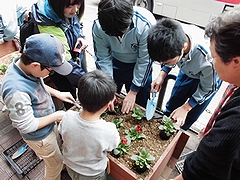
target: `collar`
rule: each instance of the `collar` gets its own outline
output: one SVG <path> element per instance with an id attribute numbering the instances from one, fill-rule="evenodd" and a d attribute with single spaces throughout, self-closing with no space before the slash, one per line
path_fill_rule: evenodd
<path id="1" fill-rule="evenodd" d="M 37 4 L 39 8 L 38 10 L 40 14 L 44 15 L 46 17 L 56 23 L 58 23 L 62 20 L 61 19 L 55 12 L 50 5 L 48 1 L 49 0 L 39 0 L 37 3 Z"/>

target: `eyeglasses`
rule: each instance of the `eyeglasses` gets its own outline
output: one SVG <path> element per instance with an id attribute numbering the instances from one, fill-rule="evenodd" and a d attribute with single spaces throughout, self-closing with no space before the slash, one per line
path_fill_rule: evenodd
<path id="1" fill-rule="evenodd" d="M 170 60 L 167 61 L 169 62 L 161 62 L 155 61 L 153 62 L 159 65 L 164 66 L 165 66 L 169 68 L 173 68 L 176 67 L 177 63 L 178 61 L 179 63 L 179 60 L 183 57 L 184 51 L 184 49 L 182 49 L 181 54 L 180 56 L 176 56 L 176 57 Z M 173 63 L 174 61 L 174 64 L 170 64 L 168 63 Z"/>
<path id="2" fill-rule="evenodd" d="M 45 67 L 45 70 L 46 68 L 49 72 L 49 75 L 53 75 L 54 74 L 54 70 L 49 70 L 48 67 Z"/>
<path id="3" fill-rule="evenodd" d="M 173 68 L 176 67 L 177 63 L 178 61 L 179 63 L 179 61 L 183 56 L 183 49 L 182 52 L 180 56 L 176 56 L 176 57 L 172 59 L 167 61 L 168 62 L 161 62 L 155 61 L 153 62 L 159 65 L 164 66 L 165 66 L 169 68 Z M 170 63 L 174 63 L 175 64 L 170 64 Z"/>
<path id="4" fill-rule="evenodd" d="M 176 64 L 167 64 L 162 62 L 154 61 L 155 64 L 168 67 L 169 68 L 175 68 L 176 66 Z"/>

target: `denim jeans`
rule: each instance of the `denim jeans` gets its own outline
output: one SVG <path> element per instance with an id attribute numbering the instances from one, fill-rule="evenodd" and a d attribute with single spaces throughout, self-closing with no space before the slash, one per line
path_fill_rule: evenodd
<path id="1" fill-rule="evenodd" d="M 132 84 L 133 77 L 133 73 L 134 69 L 136 63 L 124 63 L 114 59 L 113 62 L 113 77 L 117 86 L 117 93 L 121 94 L 120 93 L 123 85 L 125 85 L 125 88 L 127 92 L 129 92 L 131 84 Z M 136 99 L 136 103 L 141 106 L 145 108 L 146 108 L 147 101 L 150 97 L 151 84 L 152 80 L 152 74 L 151 72 L 147 79 L 147 81 L 144 87 L 141 87 L 139 92 L 137 94 Z"/>
<path id="2" fill-rule="evenodd" d="M 168 116 L 177 108 L 183 105 L 195 92 L 197 88 L 200 81 L 199 79 L 194 79 L 189 77 L 180 70 L 173 88 L 171 94 L 170 98 L 167 103 L 166 105 L 166 109 L 164 110 L 164 114 Z M 185 123 L 181 128 L 184 130 L 188 130 L 191 126 L 198 118 L 206 108 L 216 93 L 218 91 L 213 92 L 210 98 L 209 98 L 200 105 L 199 104 L 192 108 L 187 115 L 185 122 Z M 220 88 L 222 82 L 219 78 L 218 83 L 218 85 L 217 90 Z"/>

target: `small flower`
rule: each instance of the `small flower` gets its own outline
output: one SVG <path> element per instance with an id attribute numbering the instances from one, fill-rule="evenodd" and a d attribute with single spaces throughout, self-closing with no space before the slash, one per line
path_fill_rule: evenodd
<path id="1" fill-rule="evenodd" d="M 128 152 L 129 150 L 130 145 L 131 141 L 131 139 L 126 138 L 128 137 L 123 137 L 121 140 L 121 141 L 118 146 L 118 147 L 113 150 L 113 153 L 115 156 L 119 155 L 123 155 L 121 154 Z"/>
<path id="2" fill-rule="evenodd" d="M 138 126 L 133 127 L 128 130 L 125 130 L 125 132 L 127 135 L 126 137 L 130 138 L 131 140 L 135 140 L 143 138 L 146 138 L 145 134 L 141 133 L 142 131 L 142 129 L 140 125 L 136 125 Z"/>
<path id="3" fill-rule="evenodd" d="M 122 124 L 123 120 L 123 118 L 119 118 L 117 115 L 113 120 L 112 118 L 112 123 L 114 123 L 115 124 L 117 129 L 118 129 L 123 126 L 123 122 Z"/>
<path id="4" fill-rule="evenodd" d="M 122 106 L 118 100 L 117 98 L 116 98 L 113 103 L 114 105 L 114 109 L 113 113 L 115 113 L 117 115 L 121 115 L 122 114 L 121 110 Z"/>
<path id="5" fill-rule="evenodd" d="M 106 113 L 108 112 L 103 112 L 100 117 L 104 119 L 105 118 L 106 118 L 108 114 Z"/>
<path id="6" fill-rule="evenodd" d="M 145 113 L 138 107 L 134 107 L 136 108 L 133 108 L 132 113 L 133 111 L 132 116 L 133 118 L 138 121 L 141 120 L 142 120 L 143 117 L 145 117 Z"/>
<path id="7" fill-rule="evenodd" d="M 119 103 L 117 99 L 115 99 L 113 103 L 115 107 L 116 106 L 119 104 Z"/>
<path id="8" fill-rule="evenodd" d="M 165 131 L 165 132 L 167 136 L 171 136 L 173 134 L 179 129 L 176 124 L 176 123 L 173 122 L 171 118 L 170 118 L 165 115 L 163 117 L 162 123 L 163 121 L 163 124 L 159 126 L 159 129 Z"/>
<path id="9" fill-rule="evenodd" d="M 122 138 L 121 142 L 124 144 L 127 144 L 128 142 L 127 138 Z"/>
<path id="10" fill-rule="evenodd" d="M 136 127 L 136 131 L 140 133 L 141 131 L 142 133 L 142 129 L 140 125 L 137 125 Z"/>
<path id="11" fill-rule="evenodd" d="M 147 152 L 145 148 L 142 148 L 136 155 L 132 155 L 131 158 L 131 159 L 135 161 L 135 164 L 141 168 L 146 167 L 149 169 L 150 168 L 150 164 L 151 164 L 154 159 L 155 161 L 155 157 L 154 157 L 148 152 Z"/>

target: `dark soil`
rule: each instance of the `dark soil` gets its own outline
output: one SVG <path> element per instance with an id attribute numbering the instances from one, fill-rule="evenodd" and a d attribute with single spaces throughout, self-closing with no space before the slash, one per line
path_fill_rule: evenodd
<path id="1" fill-rule="evenodd" d="M 151 165 L 150 169 L 143 173 L 139 174 L 139 178 L 143 178 L 147 176 L 151 170 L 151 169 L 158 160 L 168 146 L 171 142 L 175 135 L 171 136 L 169 140 L 161 140 L 159 136 L 160 129 L 158 128 L 161 124 L 161 119 L 152 119 L 148 121 L 144 117 L 141 121 L 137 121 L 131 117 L 132 113 L 126 114 L 119 114 L 118 112 L 118 115 L 110 115 L 108 114 L 104 119 L 107 121 L 112 121 L 113 118 L 117 116 L 123 118 L 123 125 L 124 126 L 119 129 L 120 137 L 125 137 L 125 129 L 128 130 L 133 127 L 134 127 L 138 124 L 140 124 L 142 128 L 142 132 L 146 135 L 145 139 L 136 140 L 131 142 L 129 150 L 129 152 L 123 155 L 116 159 L 127 167 L 131 170 L 137 174 L 138 174 L 135 169 L 134 166 L 134 161 L 130 159 L 132 155 L 137 153 L 144 147 L 151 155 L 155 157 L 155 159 Z M 119 102 L 120 101 L 122 100 L 118 98 Z"/>

